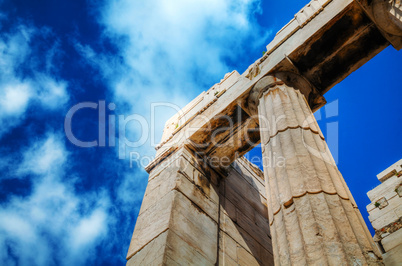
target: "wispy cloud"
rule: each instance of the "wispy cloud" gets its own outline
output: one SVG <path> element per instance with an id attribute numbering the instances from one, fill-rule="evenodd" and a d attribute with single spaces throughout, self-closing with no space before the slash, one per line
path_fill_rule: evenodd
<path id="1" fill-rule="evenodd" d="M 27 116 L 26 112 L 30 105 L 36 105 L 44 109 L 54 110 L 64 106 L 69 101 L 69 95 L 67 91 L 67 82 L 60 79 L 54 73 L 54 57 L 57 50 L 57 41 L 53 46 L 43 57 L 37 53 L 36 48 L 33 44 L 33 40 L 39 36 L 46 38 L 50 34 L 50 30 L 46 28 L 39 29 L 21 24 L 8 32 L 0 34 L 0 95 L 2 95 L 0 102 L 0 137 L 21 123 Z"/>
<path id="2" fill-rule="evenodd" d="M 64 163 L 67 158 L 68 154 L 65 150 L 62 143 L 60 139 L 56 139 L 55 135 L 51 134 L 46 140 L 36 142 L 24 152 L 23 157 L 24 158 L 22 162 L 19 166 L 17 171 L 19 175 L 24 174 L 51 174 L 57 175 L 59 170 L 63 170 Z"/>
<path id="3" fill-rule="evenodd" d="M 117 48 L 118 54 L 111 55 L 106 52 L 98 52 L 88 45 L 79 42 L 75 49 L 93 66 L 100 69 L 108 83 L 109 90 L 118 106 L 116 112 L 127 114 L 141 114 L 147 121 L 150 128 L 151 103 L 166 102 L 182 107 L 201 92 L 209 88 L 235 67 L 232 62 L 244 56 L 250 50 L 262 46 L 268 37 L 269 32 L 261 28 L 255 19 L 255 14 L 261 11 L 259 7 L 260 0 L 224 0 L 166 1 L 162 0 L 140 1 L 119 0 L 117 1 L 106 1 L 99 11 L 99 21 L 105 28 L 105 37 L 112 41 Z M 155 116 L 156 136 L 153 142 L 159 143 L 165 121 L 178 110 L 169 107 L 165 108 L 159 107 Z M 150 135 L 149 131 L 143 131 L 138 123 L 127 130 L 131 140 L 137 140 L 144 134 Z M 141 148 L 136 148 L 144 154 L 152 155 L 154 151 L 148 137 L 148 142 Z"/>
<path id="4" fill-rule="evenodd" d="M 23 161 L 18 168 L 26 175 L 34 175 L 32 193 L 26 197 L 11 197 L 9 201 L 0 205 L 0 257 L 0 262 L 13 262 L 12 258 L 21 265 L 42 265 L 55 264 L 70 265 L 82 264 L 94 254 L 95 250 L 107 233 L 110 225 L 108 216 L 110 205 L 109 195 L 104 190 L 81 193 L 75 192 L 74 181 L 65 177 L 72 175 L 67 163 L 71 158 L 64 145 L 59 135 L 51 133 L 45 138 L 35 141 L 23 154 Z"/>

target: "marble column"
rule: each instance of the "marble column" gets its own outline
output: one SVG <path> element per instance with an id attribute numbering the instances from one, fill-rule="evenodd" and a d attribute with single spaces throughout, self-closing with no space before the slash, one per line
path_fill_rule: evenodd
<path id="1" fill-rule="evenodd" d="M 306 80 L 295 74 L 283 72 L 262 78 L 253 88 L 248 101 L 250 111 L 258 116 L 260 128 L 268 206 L 275 262 L 276 265 L 382 265 L 381 256 L 376 248 L 346 184 L 335 163 L 309 106 L 314 100 L 314 89 Z"/>

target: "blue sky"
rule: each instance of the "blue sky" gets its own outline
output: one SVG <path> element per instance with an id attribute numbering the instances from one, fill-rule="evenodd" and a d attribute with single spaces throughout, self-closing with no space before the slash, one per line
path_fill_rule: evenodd
<path id="1" fill-rule="evenodd" d="M 151 103 L 167 102 L 182 107 L 199 94 L 220 80 L 226 73 L 236 69 L 241 73 L 260 56 L 276 31 L 286 24 L 307 1 L 207 0 L 160 0 L 138 1 L 120 0 L 54 1 L 0 0 L 0 255 L 0 265 L 42 265 L 123 264 L 147 182 L 147 174 L 141 167 L 131 166 L 128 159 L 119 159 L 119 143 L 111 147 L 111 139 L 107 137 L 105 147 L 80 148 L 70 142 L 64 133 L 64 122 L 69 109 L 80 103 L 115 104 L 115 108 L 106 108 L 106 116 L 137 115 L 146 119 L 127 124 L 126 137 L 132 141 L 141 140 L 143 144 L 130 150 L 145 156 L 153 156 L 155 151 L 152 145 L 160 139 L 164 123 L 174 112 L 172 108 L 156 108 L 155 135 L 150 139 L 151 131 L 143 127 L 151 124 Z M 401 53 L 389 47 L 325 95 L 329 104 L 315 115 L 337 159 L 339 167 L 367 222 L 365 207 L 369 202 L 365 193 L 379 183 L 375 175 L 401 158 L 402 114 L 400 107 L 402 88 L 400 84 Z M 72 130 L 77 139 L 89 141 L 98 139 L 99 125 L 109 128 L 110 122 L 100 123 L 97 109 L 86 108 L 73 115 Z M 261 155 L 257 147 L 248 156 Z M 141 138 L 145 131 L 147 137 L 143 142 Z"/>

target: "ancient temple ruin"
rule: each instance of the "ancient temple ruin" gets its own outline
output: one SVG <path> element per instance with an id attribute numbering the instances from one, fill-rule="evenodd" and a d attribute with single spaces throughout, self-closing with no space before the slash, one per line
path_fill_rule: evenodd
<path id="1" fill-rule="evenodd" d="M 313 0 L 297 13 L 293 19 L 278 32 L 264 54 L 242 74 L 235 71 L 229 73 L 218 83 L 195 99 L 166 123 L 165 130 L 154 161 L 147 166 L 149 181 L 127 256 L 127 265 L 324 265 L 383 265 L 381 255 L 372 238 L 349 190 L 331 155 L 324 138 L 312 114 L 326 103 L 324 96 L 326 92 L 389 45 L 398 50 L 402 48 L 402 7 L 399 0 Z M 260 143 L 262 147 L 264 174 L 241 156 Z"/>

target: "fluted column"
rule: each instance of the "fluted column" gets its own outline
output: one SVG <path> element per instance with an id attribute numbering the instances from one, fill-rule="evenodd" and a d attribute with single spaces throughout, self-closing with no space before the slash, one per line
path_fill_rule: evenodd
<path id="1" fill-rule="evenodd" d="M 265 178 L 268 198 L 269 221 L 271 227 L 275 264 L 280 265 L 382 265 L 381 260 L 365 224 L 362 220 L 360 215 L 347 187 L 329 151 L 324 138 L 315 120 L 305 96 L 313 98 L 314 91 L 311 85 L 304 79 L 294 74 L 282 72 L 262 78 L 254 87 L 249 98 L 249 108 L 259 119 Z"/>

